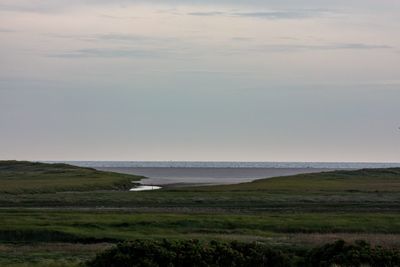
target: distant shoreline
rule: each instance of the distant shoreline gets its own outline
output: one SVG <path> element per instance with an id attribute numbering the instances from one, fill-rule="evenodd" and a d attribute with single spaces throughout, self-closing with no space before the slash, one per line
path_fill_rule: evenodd
<path id="1" fill-rule="evenodd" d="M 292 168 L 323 169 L 351 169 L 374 168 L 385 168 L 400 167 L 400 163 L 386 162 L 388 163 L 360 162 L 241 162 L 219 161 L 43 161 L 47 163 L 65 163 L 82 167 L 91 167 L 95 168 L 112 167 L 149 168 L 234 168 Z"/>
<path id="2" fill-rule="evenodd" d="M 260 179 L 282 176 L 287 176 L 305 173 L 311 173 L 329 171 L 331 171 L 335 169 L 315 168 L 178 168 L 162 167 L 150 168 L 112 167 L 105 167 L 101 168 L 95 168 L 102 171 L 108 171 L 120 173 L 138 175 L 148 177 L 139 182 L 143 185 L 152 185 L 172 187 L 176 187 L 196 185 L 210 185 L 233 184 L 248 182 Z"/>

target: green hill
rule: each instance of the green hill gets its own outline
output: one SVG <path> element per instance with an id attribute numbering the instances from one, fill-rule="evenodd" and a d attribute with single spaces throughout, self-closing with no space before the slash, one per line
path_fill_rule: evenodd
<path id="1" fill-rule="evenodd" d="M 138 181 L 144 177 L 116 173 L 99 171 L 92 168 L 86 168 L 63 164 L 50 164 L 34 162 L 20 161 L 0 161 L 0 192 L 13 194 L 22 193 L 45 193 L 54 192 L 77 191 L 112 190 L 125 190 L 132 187 L 132 181 Z"/>
<path id="2" fill-rule="evenodd" d="M 251 191 L 280 192 L 296 192 L 301 193 L 324 192 L 336 192 L 340 191 L 351 192 L 400 192 L 400 168 L 388 168 L 386 169 L 374 169 L 348 170 L 344 170 L 316 173 L 302 174 L 291 176 L 270 178 L 257 180 L 252 182 L 232 185 L 227 185 L 195 188 L 196 190 L 213 191 Z"/>

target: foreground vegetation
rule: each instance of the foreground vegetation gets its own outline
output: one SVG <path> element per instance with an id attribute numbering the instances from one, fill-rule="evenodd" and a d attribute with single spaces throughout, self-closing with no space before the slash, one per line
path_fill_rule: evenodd
<path id="1" fill-rule="evenodd" d="M 105 172 L 62 164 L 52 164 L 9 161 L 0 163 L 0 266 L 77 266 L 117 243 L 140 239 L 158 242 L 166 238 L 172 243 L 195 239 L 203 243 L 213 240 L 217 242 L 238 241 L 246 243 L 257 242 L 270 248 L 285 251 L 309 250 L 340 238 L 352 243 L 362 238 L 374 246 L 379 245 L 388 249 L 400 249 L 400 169 L 386 169 L 326 172 L 265 179 L 243 184 L 203 187 L 173 188 L 144 192 L 128 192 L 133 183 L 142 177 Z"/>
<path id="2" fill-rule="evenodd" d="M 250 267 L 257 266 L 292 267 L 316 267 L 349 266 L 355 267 L 362 266 L 372 266 L 381 267 L 400 266 L 400 251 L 377 247 L 373 248 L 368 243 L 360 241 L 353 244 L 347 244 L 342 240 L 309 250 L 305 249 L 301 250 L 279 249 L 257 243 L 223 242 L 213 241 L 209 242 L 201 242 L 193 240 L 173 242 L 165 240 L 159 242 L 155 241 L 149 241 L 137 240 L 137 241 L 121 244 L 100 254 L 93 260 L 87 263 L 87 267 L 156 266 L 183 267 L 234 266 Z"/>
<path id="3" fill-rule="evenodd" d="M 400 214 L 394 213 L 289 213 L 237 214 L 220 214 L 164 213 L 135 213 L 119 211 L 64 211 L 30 210 L 23 211 L 9 210 L 1 210 L 0 214 L 1 218 L 0 225 L 0 242 L 81 242 L 85 243 L 121 241 L 142 238 L 160 239 L 164 238 L 181 239 L 193 238 L 200 239 L 226 239 L 257 240 L 261 241 L 293 234 L 352 233 L 356 234 L 367 233 L 400 235 Z"/>

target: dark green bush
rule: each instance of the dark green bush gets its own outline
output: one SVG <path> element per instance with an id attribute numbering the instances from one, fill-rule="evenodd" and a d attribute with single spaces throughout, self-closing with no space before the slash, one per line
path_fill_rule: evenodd
<path id="1" fill-rule="evenodd" d="M 330 267 L 334 265 L 354 267 L 363 266 L 363 265 L 377 267 L 389 267 L 400 266 L 400 252 L 397 250 L 391 250 L 378 247 L 373 248 L 367 243 L 363 241 L 358 241 L 354 244 L 348 244 L 341 240 L 334 243 L 325 245 L 314 249 L 309 253 L 307 260 L 309 267 Z"/>
<path id="2" fill-rule="evenodd" d="M 227 243 L 214 241 L 208 242 L 201 242 L 196 240 L 182 241 L 138 241 L 123 243 L 97 256 L 95 259 L 87 264 L 91 267 L 154 267 L 196 267 L 219 266 L 246 266 L 250 267 L 257 266 L 268 266 L 281 267 L 292 266 L 287 256 L 278 250 L 274 250 L 266 246 L 254 243 L 248 244 L 235 242 Z"/>
<path id="3" fill-rule="evenodd" d="M 351 267 L 369 266 L 374 267 L 391 267 L 400 266 L 400 252 L 396 250 L 391 250 L 380 247 L 371 247 L 368 243 L 361 241 L 351 244 L 340 241 L 319 247 L 305 253 L 296 251 L 283 251 L 262 244 L 233 242 L 228 243 L 215 241 L 207 242 L 201 242 L 196 240 L 180 241 L 158 241 L 139 240 L 131 242 L 123 243 L 100 254 L 94 259 L 87 263 L 87 267 L 209 267 L 240 267 L 295 267 L 330 267 L 334 266 Z"/>

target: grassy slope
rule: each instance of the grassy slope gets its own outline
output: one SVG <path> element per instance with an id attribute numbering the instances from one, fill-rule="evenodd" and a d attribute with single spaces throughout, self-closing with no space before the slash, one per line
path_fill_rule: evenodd
<path id="1" fill-rule="evenodd" d="M 78 167 L 65 164 L 49 164 L 32 162 L 18 161 L 0 161 L 0 193 L 18 194 L 25 193 L 41 193 L 71 191 L 88 191 L 104 189 L 126 189 L 132 187 L 132 181 L 141 179 L 142 177 L 124 174 L 119 174 L 115 173 L 98 171 L 94 169 Z"/>
<path id="2" fill-rule="evenodd" d="M 252 182 L 232 185 L 226 185 L 207 187 L 200 187 L 195 189 L 203 191 L 257 191 L 295 193 L 304 192 L 304 193 L 333 192 L 400 192 L 400 168 L 390 168 L 386 169 L 366 169 L 351 171 L 344 170 L 318 173 L 302 174 L 291 176 L 256 180 Z"/>

